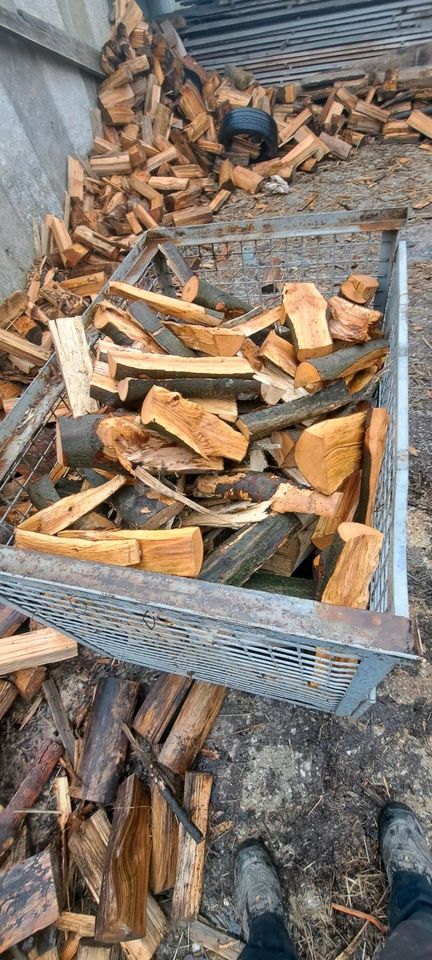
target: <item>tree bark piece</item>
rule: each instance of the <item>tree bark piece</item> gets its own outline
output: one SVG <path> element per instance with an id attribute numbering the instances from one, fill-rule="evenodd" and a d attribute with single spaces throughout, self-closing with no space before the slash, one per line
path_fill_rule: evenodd
<path id="1" fill-rule="evenodd" d="M 203 278 L 193 275 L 184 286 L 182 290 L 182 299 L 187 302 L 192 303 L 197 303 L 205 308 L 215 310 L 221 310 L 226 314 L 234 316 L 246 313 L 251 309 L 250 305 L 244 300 L 231 293 L 224 291 L 210 283 Z"/>
<path id="2" fill-rule="evenodd" d="M 279 336 L 273 331 L 270 331 L 260 350 L 260 356 L 292 376 L 295 376 L 297 366 L 296 351 L 293 345 L 283 338 Z"/>
<path id="3" fill-rule="evenodd" d="M 82 316 L 65 317 L 49 321 L 49 327 L 65 383 L 67 394 L 73 417 L 97 411 L 97 403 L 90 397 L 90 383 L 92 375 L 92 364 Z"/>
<path id="4" fill-rule="evenodd" d="M 15 671 L 23 671 L 32 668 L 37 668 L 49 663 L 57 662 L 75 657 L 78 652 L 77 643 L 72 639 L 51 628 L 43 628 L 15 635 L 5 641 L 0 641 L 0 676 Z"/>
<path id="5" fill-rule="evenodd" d="M 130 724 L 138 692 L 138 683 L 108 677 L 98 682 L 89 723 L 84 740 L 76 775 L 82 780 L 82 796 L 84 800 L 102 804 L 113 804 L 126 756 L 127 748 L 127 740 L 122 729 L 122 723 Z"/>
<path id="6" fill-rule="evenodd" d="M 372 523 L 381 468 L 385 448 L 386 438 L 390 420 L 387 410 L 383 408 L 372 408 L 367 416 L 364 440 L 363 461 L 359 500 L 354 517 L 356 521 L 370 526 Z"/>
<path id="7" fill-rule="evenodd" d="M 0 954 L 30 936 L 54 923 L 59 916 L 60 911 L 50 850 L 45 850 L 0 873 Z"/>
<path id="8" fill-rule="evenodd" d="M 298 361 L 313 357 L 321 357 L 332 353 L 333 345 L 326 318 L 327 308 L 327 302 L 313 283 L 288 283 L 284 285 L 283 296 L 283 302 L 286 313 L 288 325 L 291 331 Z"/>
<path id="9" fill-rule="evenodd" d="M 185 832 L 184 828 L 180 825 L 179 834 L 178 859 L 176 879 L 173 894 L 171 916 L 173 920 L 185 922 L 196 919 L 199 913 L 203 891 L 205 859 L 205 840 L 198 844 Z M 210 797 L 213 780 L 212 774 L 188 772 L 185 778 L 185 806 L 192 820 L 198 827 L 205 837 L 208 825 Z"/>
<path id="10" fill-rule="evenodd" d="M 14 684 L 5 680 L 0 680 L 0 719 L 3 718 L 15 700 L 18 695 L 18 690 Z"/>
<path id="11" fill-rule="evenodd" d="M 318 386 L 323 383 L 350 376 L 358 371 L 384 360 L 388 352 L 388 342 L 382 338 L 338 350 L 326 357 L 308 360 L 299 364 L 296 371 L 294 383 L 296 387 L 314 385 Z"/>
<path id="12" fill-rule="evenodd" d="M 205 741 L 221 708 L 226 695 L 226 688 L 201 681 L 196 681 L 189 692 L 177 718 L 158 758 L 160 764 L 169 768 L 175 773 L 184 774 L 193 762 Z M 200 824 L 195 824 L 201 829 Z"/>
<path id="13" fill-rule="evenodd" d="M 237 398 L 241 400 L 251 400 L 259 396 L 260 384 L 254 380 L 248 380 L 236 378 L 219 378 L 180 377 L 173 379 L 137 379 L 127 378 L 119 381 L 117 385 L 119 398 L 125 405 L 134 409 L 138 408 L 153 386 L 157 385 L 173 392 L 179 392 L 183 397 L 195 400 L 212 398 L 221 399 Z"/>
<path id="14" fill-rule="evenodd" d="M 165 436 L 171 437 L 203 457 L 221 456 L 239 462 L 246 456 L 248 443 L 244 436 L 212 414 L 207 413 L 198 404 L 182 398 L 180 394 L 171 392 L 155 385 L 144 401 L 141 413 L 141 418 L 144 425 L 159 431 Z"/>
<path id="15" fill-rule="evenodd" d="M 340 524 L 331 545 L 321 556 L 319 566 L 321 574 L 318 585 L 319 597 L 322 602 L 361 609 L 366 609 L 369 601 L 369 586 L 378 564 L 384 535 L 370 526 L 351 522 L 345 522 Z"/>
<path id="16" fill-rule="evenodd" d="M 217 325 L 215 318 L 207 314 L 205 308 L 196 304 L 186 303 L 182 300 L 149 291 L 118 281 L 109 281 L 109 295 L 118 296 L 131 301 L 140 301 L 151 307 L 159 313 L 179 319 L 211 326 Z"/>
<path id="17" fill-rule="evenodd" d="M 122 476 L 115 476 L 106 483 L 96 488 L 92 488 L 64 498 L 26 519 L 18 528 L 22 531 L 28 531 L 48 535 L 53 535 L 63 530 L 101 504 L 124 485 L 128 480 Z"/>
<path id="18" fill-rule="evenodd" d="M 135 536 L 135 531 L 128 536 L 120 546 L 105 536 L 113 532 L 109 530 L 98 531 L 98 542 L 89 542 L 86 530 L 79 531 L 64 531 L 69 536 L 50 536 L 25 530 L 17 529 L 15 537 L 15 547 L 81 560 L 88 560 L 98 563 L 125 566 L 139 565 L 141 561 L 141 552 Z M 33 657 L 28 657 L 25 662 L 28 664 Z M 75 656 L 77 652 L 73 651 L 69 656 Z M 44 659 L 43 663 L 52 661 Z M 82 535 L 76 537 L 77 532 Z"/>
<path id="19" fill-rule="evenodd" d="M 150 829 L 150 795 L 135 775 L 131 775 L 121 785 L 117 793 L 112 826 L 105 859 L 100 897 L 96 920 L 95 935 L 98 940 L 109 943 L 116 942 L 132 937 L 136 938 L 143 937 L 146 931 L 147 898 L 150 863 L 151 836 Z"/>
<path id="20" fill-rule="evenodd" d="M 379 282 L 376 278 L 363 274 L 351 274 L 341 286 L 341 295 L 354 303 L 366 306 L 369 304 L 379 287 Z"/>
<path id="21" fill-rule="evenodd" d="M 62 745 L 47 739 L 41 746 L 33 761 L 31 768 L 12 798 L 0 815 L 0 862 L 12 845 L 18 828 L 26 815 L 24 811 L 30 809 L 34 804 L 47 783 L 63 751 Z"/>
<path id="22" fill-rule="evenodd" d="M 247 361 L 240 357 L 215 357 L 210 359 L 197 357 L 185 358 L 181 357 L 148 355 L 137 351 L 129 351 L 111 350 L 108 359 L 110 375 L 117 380 L 127 377 L 141 376 L 161 378 L 190 377 L 204 378 L 208 377 L 239 378 L 251 379 L 254 370 Z"/>
<path id="23" fill-rule="evenodd" d="M 366 414 L 362 412 L 323 421 L 305 429 L 297 442 L 295 449 L 295 459 L 298 468 L 309 483 L 322 493 L 329 495 L 335 492 L 346 478 L 361 467 Z"/>
<path id="24" fill-rule="evenodd" d="M 285 540 L 296 533 L 300 526 L 298 519 L 285 514 L 268 517 L 258 523 L 251 524 L 234 533 L 226 540 L 212 551 L 204 562 L 200 575 L 200 579 L 239 586 L 246 582 L 255 571 L 261 567 L 264 562 L 272 556 Z"/>
<path id="25" fill-rule="evenodd" d="M 209 328 L 198 325 L 174 323 L 167 321 L 166 325 L 185 345 L 194 350 L 210 356 L 218 356 L 233 357 L 240 349 L 244 341 L 244 335 L 222 327 L 215 327 Z"/>
<path id="26" fill-rule="evenodd" d="M 382 312 L 366 307 L 352 303 L 343 297 L 333 296 L 328 302 L 330 310 L 329 329 L 331 335 L 334 340 L 350 341 L 358 343 L 365 342 L 371 339 L 369 330 L 382 318 Z"/>
<path id="27" fill-rule="evenodd" d="M 150 885 L 155 896 L 173 888 L 175 883 L 178 853 L 178 843 L 179 827 L 177 819 L 156 785 L 152 783 L 151 790 L 151 819 L 152 843 L 150 873 Z"/>
<path id="28" fill-rule="evenodd" d="M 103 869 L 110 830 L 110 824 L 104 811 L 100 809 L 87 820 L 83 822 L 77 830 L 71 834 L 69 842 L 70 854 L 93 897 L 98 903 L 102 883 Z M 147 926 L 145 938 L 135 940 L 123 941 L 121 945 L 123 951 L 128 960 L 152 960 L 159 945 L 168 932 L 168 925 L 165 915 L 154 898 L 149 894 L 147 898 Z"/>
<path id="29" fill-rule="evenodd" d="M 316 586 L 314 581 L 305 579 L 286 576 L 279 576 L 269 573 L 257 571 L 244 586 L 244 588 L 279 594 L 304 599 L 316 600 Z"/>
<path id="30" fill-rule="evenodd" d="M 289 402 L 278 404 L 274 407 L 242 415 L 237 422 L 237 426 L 249 440 L 256 440 L 268 436 L 274 431 L 300 424 L 304 421 L 317 418 L 340 408 L 351 402 L 352 397 L 344 381 L 341 380 L 312 396 L 303 397 Z"/>
<path id="31" fill-rule="evenodd" d="M 138 561 L 134 560 L 138 569 L 154 572 L 189 577 L 197 577 L 202 566 L 203 550 L 202 534 L 197 526 L 186 526 L 182 528 L 167 530 L 138 530 L 130 531 L 123 529 L 103 531 L 82 531 L 82 535 L 86 542 L 90 541 L 116 544 L 120 557 L 121 551 L 120 542 L 129 544 L 131 536 L 138 545 Z M 71 532 L 66 531 L 60 535 L 68 543 Z"/>
<path id="32" fill-rule="evenodd" d="M 273 497 L 281 484 L 281 478 L 275 474 L 252 471 L 234 471 L 228 474 L 210 475 L 204 475 L 196 479 L 193 489 L 193 495 L 197 497 L 217 497 L 229 501 L 236 501 L 260 503 Z"/>
<path id="33" fill-rule="evenodd" d="M 133 728 L 143 737 L 155 744 L 161 740 L 167 727 L 179 709 L 192 683 L 191 678 L 168 674 L 162 674 L 152 685 L 134 719 Z"/>
<path id="34" fill-rule="evenodd" d="M 340 504 L 334 517 L 319 517 L 312 535 L 312 542 L 319 550 L 323 550 L 330 545 L 340 523 L 354 519 L 354 517 L 359 499 L 361 476 L 361 472 L 359 469 L 345 479 L 340 489 L 342 496 Z"/>

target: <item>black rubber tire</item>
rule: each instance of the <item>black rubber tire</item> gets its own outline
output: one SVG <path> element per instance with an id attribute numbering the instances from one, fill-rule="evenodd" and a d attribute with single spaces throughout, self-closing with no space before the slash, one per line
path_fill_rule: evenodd
<path id="1" fill-rule="evenodd" d="M 248 107 L 232 109 L 223 116 L 219 132 L 219 142 L 229 151 L 234 136 L 249 135 L 257 141 L 262 140 L 262 148 L 259 160 L 262 161 L 272 159 L 276 154 L 278 147 L 278 130 L 274 119 L 263 110 Z"/>

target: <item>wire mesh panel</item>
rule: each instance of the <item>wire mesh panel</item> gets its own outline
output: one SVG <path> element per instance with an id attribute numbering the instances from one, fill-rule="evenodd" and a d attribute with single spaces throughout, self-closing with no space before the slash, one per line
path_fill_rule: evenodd
<path id="1" fill-rule="evenodd" d="M 250 591 L 185 580 L 180 600 L 167 609 L 166 594 L 176 595 L 180 578 L 162 577 L 129 570 L 123 597 L 116 596 L 113 568 L 42 557 L 1 547 L 0 598 L 37 618 L 114 657 L 151 667 L 184 674 L 335 713 L 357 715 L 365 708 L 379 679 L 410 655 L 405 558 L 407 435 L 404 243 L 397 238 L 405 211 L 378 211 L 356 215 L 345 213 L 213 225 L 170 231 L 150 231 L 117 271 L 116 278 L 171 294 L 179 282 L 166 276 L 158 261 L 160 243 L 173 240 L 189 264 L 209 281 L 266 308 L 279 301 L 286 281 L 314 281 L 327 298 L 336 293 L 350 272 L 367 273 L 379 278 L 380 288 L 374 304 L 385 312 L 385 329 L 390 342 L 389 360 L 380 387 L 380 403 L 389 410 L 390 423 L 376 507 L 376 525 L 384 532 L 384 545 L 371 593 L 371 612 L 345 610 L 313 602 Z M 13 529 L 32 510 L 27 487 L 55 465 L 55 409 L 62 396 L 61 381 L 49 382 L 50 363 L 13 410 L 12 441 L 7 442 L 7 423 L 0 426 L 0 465 L 5 464 L 0 487 L 0 535 L 2 544 L 13 543 Z M 90 567 L 97 569 L 97 590 L 86 591 Z M 138 576 L 141 587 L 132 598 L 132 584 Z M 233 622 L 236 607 L 245 611 L 239 622 Z M 283 629 L 275 626 L 283 603 Z M 59 565 L 64 572 L 62 584 L 55 583 Z M 383 623 L 387 626 L 389 637 L 383 642 Z M 293 615 L 300 628 L 293 630 Z M 269 267 L 274 269 L 269 283 Z"/>

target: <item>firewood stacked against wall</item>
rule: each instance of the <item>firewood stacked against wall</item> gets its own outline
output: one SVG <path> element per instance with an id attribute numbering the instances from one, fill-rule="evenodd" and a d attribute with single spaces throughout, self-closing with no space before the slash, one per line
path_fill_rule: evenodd
<path id="1" fill-rule="evenodd" d="M 209 223 L 237 188 L 256 195 L 274 174 L 288 182 L 303 172 L 310 174 L 322 160 L 345 160 L 370 135 L 390 142 L 419 143 L 426 150 L 432 150 L 432 119 L 429 115 L 432 96 L 432 79 L 428 71 L 390 72 L 384 79 L 366 75 L 348 83 L 294 84 L 268 88 L 260 87 L 247 72 L 230 68 L 228 77 L 206 72 L 186 51 L 171 22 L 148 25 L 134 0 L 115 0 L 115 22 L 100 59 L 107 77 L 99 89 L 99 106 L 92 111 L 94 138 L 88 160 L 69 157 L 64 217 L 47 214 L 40 228 L 34 223 L 35 245 L 38 257 L 25 292 L 15 291 L 0 307 L 0 350 L 1 360 L 0 405 L 6 415 L 22 391 L 49 356 L 51 347 L 49 320 L 82 313 L 144 231 L 157 225 L 172 226 Z M 227 109 L 252 105 L 273 115 L 279 132 L 279 154 L 269 161 L 259 162 L 259 146 L 243 136 L 235 138 L 227 155 L 218 141 L 220 123 Z"/>

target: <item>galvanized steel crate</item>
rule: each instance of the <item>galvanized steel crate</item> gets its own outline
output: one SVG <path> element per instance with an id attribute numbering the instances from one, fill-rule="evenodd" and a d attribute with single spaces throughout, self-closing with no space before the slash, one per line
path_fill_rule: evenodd
<path id="1" fill-rule="evenodd" d="M 344 716 L 359 716 L 373 700 L 377 683 L 396 666 L 414 660 L 409 632 L 406 561 L 406 514 L 408 467 L 407 294 L 406 247 L 400 232 L 406 220 L 406 210 L 393 209 L 219 223 L 203 227 L 149 231 L 116 272 L 116 278 L 171 294 L 175 289 L 157 245 L 168 239 L 213 282 L 244 295 L 252 302 L 270 306 L 278 299 L 284 281 L 314 281 L 326 296 L 333 295 L 350 272 L 370 273 L 380 279 L 375 305 L 385 312 L 385 329 L 391 345 L 385 373 L 379 387 L 379 403 L 389 410 L 390 422 L 374 521 L 385 536 L 380 564 L 372 585 L 370 611 L 362 611 L 206 582 L 48 556 L 13 549 L 9 521 L 19 522 L 30 510 L 26 488 L 43 463 L 48 464 L 55 445 L 54 428 L 45 424 L 64 393 L 54 358 L 48 363 L 0 427 L 0 497 L 3 515 L 0 530 L 0 599 L 49 625 L 58 628 L 94 650 L 125 661 L 214 682 Z M 281 287 L 269 295 L 262 293 L 263 279 L 270 265 L 280 266 Z M 20 464 L 22 478 L 18 491 L 12 481 Z"/>

